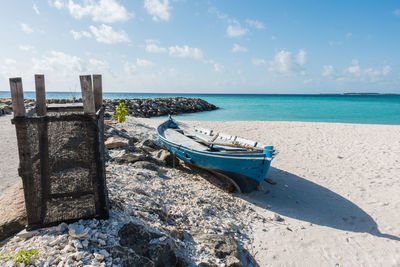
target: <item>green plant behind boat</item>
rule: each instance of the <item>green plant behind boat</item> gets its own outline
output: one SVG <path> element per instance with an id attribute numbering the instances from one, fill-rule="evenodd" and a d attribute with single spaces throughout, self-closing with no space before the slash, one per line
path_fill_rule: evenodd
<path id="1" fill-rule="evenodd" d="M 30 262 L 30 258 L 35 255 L 38 255 L 38 249 L 32 249 L 30 250 L 21 250 L 17 253 L 13 252 L 7 253 L 0 253 L 0 259 L 5 260 L 13 260 L 14 258 L 14 266 L 15 266 L 19 263 L 29 264 Z"/>
<path id="2" fill-rule="evenodd" d="M 112 116 L 115 117 L 116 117 L 119 123 L 125 122 L 126 121 L 126 117 L 127 113 L 126 106 L 122 101 L 116 108 L 116 113 Z"/>

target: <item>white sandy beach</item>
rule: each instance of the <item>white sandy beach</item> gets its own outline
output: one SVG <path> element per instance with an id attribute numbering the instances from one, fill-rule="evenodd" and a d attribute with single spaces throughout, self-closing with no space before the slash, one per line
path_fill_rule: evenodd
<path id="1" fill-rule="evenodd" d="M 15 130 L 15 126 L 11 124 L 12 115 L 4 115 L 0 117 L 0 200 L 3 194 L 9 187 L 15 183 L 20 180 L 17 169 L 18 169 L 19 160 L 17 148 L 16 134 Z"/>
<path id="2" fill-rule="evenodd" d="M 191 122 L 202 127 L 255 140 L 267 145 L 274 145 L 279 152 L 273 163 L 268 177 L 277 182 L 276 186 L 264 183 L 264 191 L 245 195 L 235 194 L 236 198 L 241 198 L 253 204 L 254 209 L 263 217 L 273 217 L 276 213 L 283 218 L 284 222 L 261 222 L 255 219 L 250 228 L 255 229 L 251 234 L 252 246 L 249 250 L 260 266 L 400 266 L 400 137 L 400 126 L 342 124 L 334 123 L 274 122 Z M 2 163 L 1 184 L 9 183 L 9 173 L 14 176 L 16 172 L 7 162 L 15 161 L 17 156 L 16 145 L 2 136 L 1 148 L 10 147 L 9 151 L 4 149 L 0 150 Z M 134 121 L 154 127 L 158 125 L 161 120 L 153 119 L 134 119 Z M 10 121 L 8 117 L 1 117 L 1 128 Z M 16 154 L 11 153 L 12 148 Z"/>
<path id="3" fill-rule="evenodd" d="M 289 122 L 254 122 L 191 122 L 196 125 L 258 141 L 267 145 L 274 145 L 279 152 L 272 164 L 269 177 L 278 183 L 274 186 L 264 183 L 264 190 L 270 193 L 256 192 L 242 197 L 255 205 L 257 211 L 267 217 L 274 212 L 285 218 L 284 226 L 267 224 L 255 226 L 258 231 L 253 233 L 255 258 L 261 266 L 336 266 L 400 266 L 400 126 L 329 123 Z M 161 121 L 152 119 L 140 119 L 140 121 L 155 126 Z"/>

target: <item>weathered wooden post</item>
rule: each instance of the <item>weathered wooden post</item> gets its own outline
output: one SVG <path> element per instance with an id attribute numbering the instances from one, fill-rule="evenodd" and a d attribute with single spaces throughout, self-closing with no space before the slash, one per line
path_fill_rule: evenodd
<path id="1" fill-rule="evenodd" d="M 34 187 L 34 180 L 32 176 L 33 172 L 31 161 L 32 156 L 31 155 L 30 145 L 28 139 L 28 129 L 26 121 L 24 119 L 26 115 L 23 92 L 22 79 L 18 77 L 19 78 L 10 78 L 10 88 L 12 99 L 12 103 L 14 119 L 22 118 L 22 120 L 15 121 L 18 149 L 20 161 L 19 165 L 18 172 L 23 182 L 25 203 L 28 220 L 28 225 L 40 222 L 37 210 L 38 208 L 36 204 L 32 201 L 35 197 L 33 190 L 24 190 L 27 188 Z"/>
<path id="2" fill-rule="evenodd" d="M 97 111 L 101 108 L 103 104 L 102 89 L 102 76 L 100 75 L 93 75 L 93 89 L 94 93 L 95 109 Z"/>
<path id="3" fill-rule="evenodd" d="M 92 83 L 92 79 L 91 75 L 83 75 L 81 76 L 80 77 L 80 82 L 81 86 L 82 98 L 84 113 L 87 114 L 93 115 L 96 113 L 94 97 Z"/>
<path id="4" fill-rule="evenodd" d="M 14 117 L 24 117 L 26 114 L 24 103 L 23 89 L 22 84 L 22 80 L 19 76 L 18 78 L 10 78 L 10 88 L 12 99 L 12 104 Z"/>
<path id="5" fill-rule="evenodd" d="M 44 75 L 35 74 L 35 79 L 36 99 L 36 112 L 38 116 L 45 116 L 47 112 L 46 100 L 45 91 L 45 82 Z"/>

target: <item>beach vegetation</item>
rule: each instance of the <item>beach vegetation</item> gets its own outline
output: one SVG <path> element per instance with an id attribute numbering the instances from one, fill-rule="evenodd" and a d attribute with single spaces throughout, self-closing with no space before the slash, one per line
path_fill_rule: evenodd
<path id="1" fill-rule="evenodd" d="M 116 112 L 113 116 L 113 118 L 117 118 L 119 124 L 126 121 L 126 118 L 127 112 L 125 103 L 121 102 L 116 108 Z"/>
<path id="2" fill-rule="evenodd" d="M 14 266 L 16 266 L 20 263 L 24 263 L 26 265 L 30 263 L 30 258 L 35 255 L 38 255 L 39 252 L 38 249 L 32 249 L 28 250 L 21 250 L 18 252 L 0 253 L 0 259 L 3 260 L 14 260 Z"/>

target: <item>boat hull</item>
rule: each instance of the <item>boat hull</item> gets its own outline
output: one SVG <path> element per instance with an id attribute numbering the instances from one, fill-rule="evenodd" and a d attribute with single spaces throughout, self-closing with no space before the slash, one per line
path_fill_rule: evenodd
<path id="1" fill-rule="evenodd" d="M 158 127 L 158 132 L 160 140 L 171 153 L 188 164 L 205 169 L 232 179 L 239 188 L 244 193 L 250 192 L 256 189 L 259 184 L 265 179 L 269 169 L 272 158 L 265 153 L 246 153 L 240 154 L 236 153 L 230 154 L 195 150 L 170 141 L 165 138 L 163 134 L 164 130 L 170 127 L 173 122 L 176 127 L 176 122 L 166 121 Z"/>

